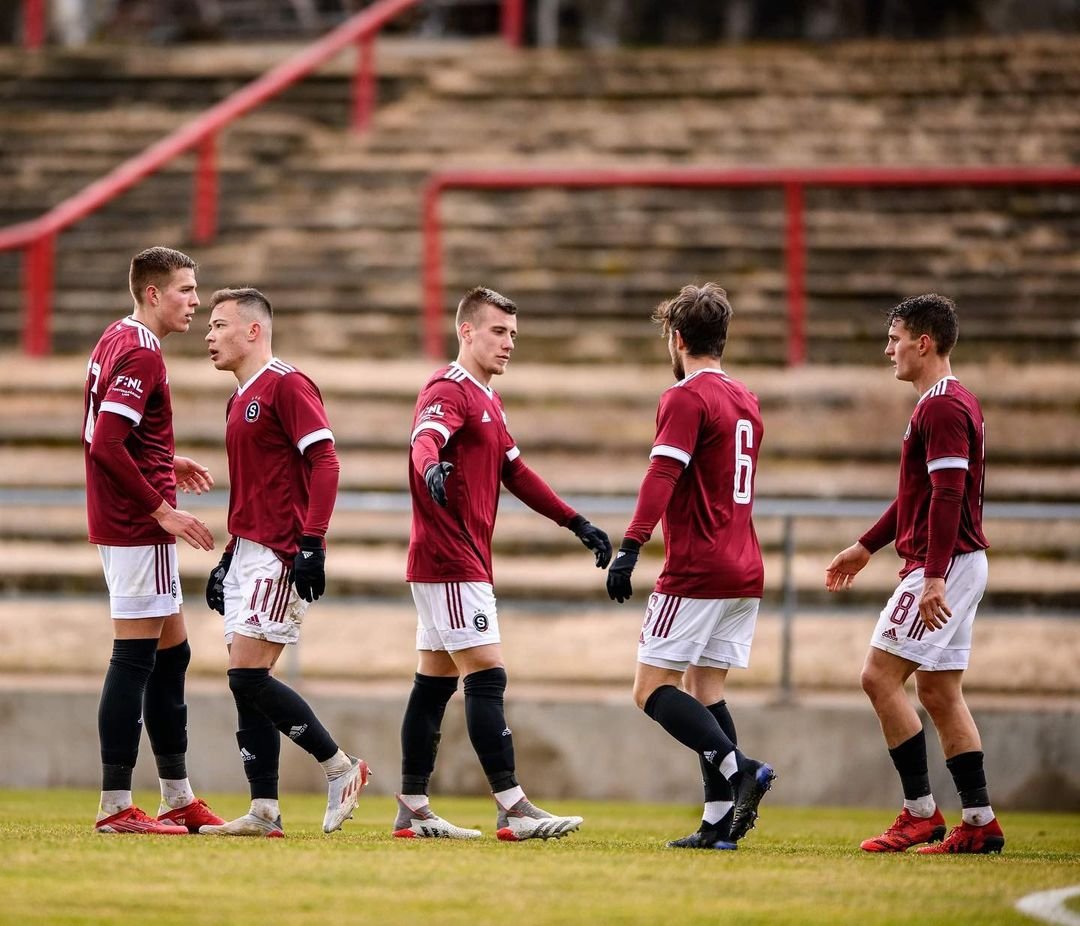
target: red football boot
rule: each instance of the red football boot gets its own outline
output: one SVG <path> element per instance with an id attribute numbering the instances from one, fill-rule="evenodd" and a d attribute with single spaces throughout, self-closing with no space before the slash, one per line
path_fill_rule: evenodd
<path id="1" fill-rule="evenodd" d="M 938 845 L 923 847 L 917 850 L 919 854 L 978 854 L 1001 853 L 1005 843 L 1003 832 L 996 818 L 981 826 L 963 822 L 952 829 L 945 840 Z"/>
<path id="2" fill-rule="evenodd" d="M 138 834 L 161 835 L 188 835 L 187 827 L 160 821 L 150 817 L 137 807 L 131 806 L 95 823 L 94 832 L 104 834 Z"/>
<path id="3" fill-rule="evenodd" d="M 197 834 L 201 825 L 221 825 L 226 822 L 214 813 L 202 799 L 197 799 L 184 807 L 168 810 L 159 814 L 157 820 L 163 823 L 181 826 L 185 826 L 190 833 Z"/>
<path id="4" fill-rule="evenodd" d="M 861 843 L 861 848 L 868 852 L 902 852 L 915 845 L 940 841 L 945 836 L 946 824 L 940 809 L 936 808 L 934 814 L 929 818 L 915 817 L 905 808 L 887 830 L 879 836 L 868 839 Z"/>

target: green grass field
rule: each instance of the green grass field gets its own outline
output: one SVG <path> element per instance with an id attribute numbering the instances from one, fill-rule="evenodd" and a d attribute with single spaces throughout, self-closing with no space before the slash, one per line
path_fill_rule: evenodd
<path id="1" fill-rule="evenodd" d="M 735 853 L 666 850 L 664 841 L 696 827 L 694 807 L 587 802 L 544 802 L 550 809 L 582 813 L 587 821 L 580 832 L 560 841 L 501 844 L 491 836 L 466 843 L 391 840 L 388 832 L 393 813 L 391 798 L 363 797 L 355 819 L 333 837 L 321 834 L 322 799 L 315 795 L 285 795 L 286 840 L 95 836 L 89 829 L 97 794 L 83 791 L 0 791 L 0 923 L 128 924 L 334 924 L 338 923 L 525 924 L 583 923 L 896 924 L 1032 923 L 1012 908 L 1027 893 L 1080 884 L 1080 814 L 1004 814 L 1007 845 L 1004 855 L 967 857 L 871 856 L 857 850 L 859 840 L 884 828 L 894 811 L 763 807 L 762 821 Z M 437 799 L 436 809 L 455 822 L 493 833 L 494 816 L 490 800 Z M 247 809 L 247 799 L 236 794 L 208 796 L 217 812 L 231 818 Z M 156 795 L 136 794 L 145 810 L 156 809 Z"/>

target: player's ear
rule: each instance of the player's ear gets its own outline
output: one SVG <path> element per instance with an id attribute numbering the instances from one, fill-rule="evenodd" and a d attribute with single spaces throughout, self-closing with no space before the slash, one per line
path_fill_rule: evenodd
<path id="1" fill-rule="evenodd" d="M 471 342 L 473 331 L 473 327 L 471 322 L 465 321 L 461 323 L 458 329 L 460 339 L 466 343 Z"/>

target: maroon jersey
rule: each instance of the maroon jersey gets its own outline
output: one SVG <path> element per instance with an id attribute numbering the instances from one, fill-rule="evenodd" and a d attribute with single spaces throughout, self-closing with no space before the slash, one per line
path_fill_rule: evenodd
<path id="1" fill-rule="evenodd" d="M 905 561 L 901 577 L 924 565 L 929 535 L 929 514 L 932 488 L 930 473 L 939 469 L 958 468 L 967 471 L 957 539 L 953 554 L 973 552 L 989 546 L 982 529 L 985 450 L 985 425 L 981 408 L 976 397 L 952 376 L 946 376 L 919 398 L 903 438 L 897 498 L 896 551 Z"/>
<path id="2" fill-rule="evenodd" d="M 309 500 L 310 468 L 303 456 L 305 449 L 320 441 L 334 439 L 318 388 L 307 376 L 275 357 L 229 398 L 226 411 L 226 443 L 230 481 L 228 533 L 262 544 L 290 562 L 297 551 Z"/>
<path id="3" fill-rule="evenodd" d="M 493 583 L 491 546 L 504 464 L 520 455 L 508 429 L 500 395 L 481 384 L 456 362 L 436 372 L 418 394 L 411 440 L 427 430 L 435 434 L 440 445 L 439 460 L 452 463 L 455 469 L 446 481 L 447 506 L 444 510 L 431 499 L 423 477 L 410 462 L 409 475 L 412 504 L 412 523 L 406 578 L 413 582 L 449 582 L 472 581 Z"/>
<path id="4" fill-rule="evenodd" d="M 660 400 L 657 415 L 657 433 L 650 456 L 667 456 L 685 464 L 662 518 L 665 546 L 665 563 L 656 586 L 657 592 L 691 598 L 720 599 L 763 596 L 764 571 L 760 548 L 752 520 L 754 482 L 763 429 L 757 397 L 742 384 L 716 368 L 694 372 L 665 391 Z"/>
<path id="5" fill-rule="evenodd" d="M 129 316 L 108 326 L 90 356 L 84 393 L 84 423 L 83 442 L 86 474 L 89 541 L 108 546 L 137 546 L 175 543 L 175 537 L 162 529 L 153 517 L 91 459 L 90 448 L 97 419 L 102 412 L 118 414 L 130 419 L 134 426 L 124 444 L 143 477 L 171 506 L 176 506 L 175 453 L 170 390 L 159 338 L 145 326 Z"/>

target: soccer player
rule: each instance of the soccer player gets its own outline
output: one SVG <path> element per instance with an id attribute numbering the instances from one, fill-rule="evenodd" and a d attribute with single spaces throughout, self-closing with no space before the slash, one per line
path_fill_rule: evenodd
<path id="1" fill-rule="evenodd" d="M 108 326 L 89 357 L 84 395 L 84 442 L 89 540 L 98 546 L 109 594 L 115 641 L 99 704 L 98 725 L 103 774 L 95 832 L 174 835 L 197 832 L 200 825 L 223 822 L 191 790 L 186 767 L 187 709 L 184 701 L 185 675 L 191 657 L 182 607 L 175 541 L 178 536 L 195 548 L 213 549 L 213 537 L 204 522 L 176 506 L 176 487 L 199 494 L 214 485 L 209 470 L 190 459 L 175 455 L 171 397 L 160 341 L 173 332 L 187 332 L 198 304 L 195 262 L 181 251 L 154 246 L 137 254 L 130 263 L 129 286 L 134 302 L 133 314 Z M 132 803 L 131 782 L 144 720 L 157 764 L 161 791 L 160 815 L 154 820 Z"/>
<path id="2" fill-rule="evenodd" d="M 903 562 L 899 584 L 880 615 L 862 672 L 862 685 L 876 712 L 904 793 L 903 810 L 882 835 L 861 842 L 867 852 L 902 852 L 912 845 L 942 841 L 947 826 L 930 790 L 924 729 L 904 690 L 905 681 L 914 673 L 918 697 L 934 724 L 962 805 L 962 820 L 941 843 L 920 848 L 919 853 L 1000 853 L 1005 839 L 989 802 L 979 733 L 963 697 L 962 678 L 969 661 L 974 617 L 987 583 L 987 542 L 982 529 L 985 424 L 977 398 L 952 375 L 950 357 L 959 332 L 954 302 L 934 293 L 905 300 L 891 310 L 886 350 L 897 380 L 911 383 L 920 397 L 903 436 L 897 497 L 882 516 L 857 542 L 837 555 L 826 569 L 826 588 L 833 593 L 849 588 L 872 554 L 892 541 Z"/>
<path id="3" fill-rule="evenodd" d="M 700 286 L 686 285 L 677 296 L 659 305 L 653 315 L 667 340 L 676 382 L 663 393 L 658 406 L 656 435 L 632 520 L 606 579 L 609 596 L 621 603 L 632 596 L 631 578 L 641 548 L 662 519 L 665 540 L 665 564 L 648 602 L 641 631 L 633 693 L 635 703 L 673 737 L 699 755 L 705 790 L 704 814 L 698 831 L 668 843 L 669 847 L 732 850 L 756 821 L 758 804 L 776 776 L 770 765 L 748 758 L 736 748 L 736 729 L 724 696 L 728 669 L 747 667 L 765 574 L 752 516 L 755 473 L 763 432 L 757 397 L 720 368 L 732 310 L 725 290 L 713 282 Z"/>
<path id="4" fill-rule="evenodd" d="M 284 837 L 277 792 L 281 732 L 319 761 L 328 780 L 328 800 L 322 828 L 327 834 L 339 829 L 352 812 L 369 775 L 367 763 L 343 752 L 306 701 L 271 673 L 285 645 L 297 643 L 307 606 L 325 592 L 325 536 L 336 499 L 340 467 L 320 392 L 306 375 L 275 357 L 272 350 L 272 308 L 268 298 L 255 288 L 232 288 L 215 291 L 210 300 L 211 317 L 206 342 L 215 369 L 233 372 L 239 385 L 226 407 L 226 443 L 230 480 L 228 527 L 231 539 L 205 590 L 208 607 L 222 614 L 229 655 L 228 676 L 238 715 L 237 742 L 251 794 L 250 812 L 226 824 L 201 828 L 204 835 Z"/>
<path id="5" fill-rule="evenodd" d="M 466 723 L 470 740 L 489 782 L 497 807 L 496 837 L 505 841 L 558 838 L 579 828 L 581 816 L 554 816 L 532 805 L 516 779 L 513 739 L 504 714 L 504 692 L 508 681 L 501 653 L 499 624 L 493 588 L 491 543 L 501 483 L 532 509 L 574 532 L 602 568 L 610 561 L 611 546 L 606 534 L 568 506 L 523 460 L 509 431 L 500 396 L 490 387 L 491 377 L 504 374 L 516 343 L 516 303 L 489 288 L 477 287 L 464 294 L 455 317 L 460 351 L 456 361 L 436 372 L 419 392 L 412 431 L 409 476 L 413 515 L 407 573 L 418 614 L 418 668 L 402 724 L 402 783 L 393 835 L 402 838 L 431 837 L 476 838 L 481 832 L 457 827 L 431 812 L 428 793 L 445 708 L 463 674 Z"/>

